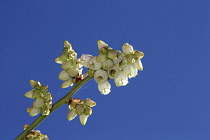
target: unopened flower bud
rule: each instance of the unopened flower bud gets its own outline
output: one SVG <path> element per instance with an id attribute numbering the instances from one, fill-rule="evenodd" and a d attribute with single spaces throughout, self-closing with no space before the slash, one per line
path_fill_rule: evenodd
<path id="1" fill-rule="evenodd" d="M 62 70 L 64 71 L 61 71 L 59 75 L 59 79 L 63 81 L 68 80 L 70 77 L 66 70 Z"/>
<path id="2" fill-rule="evenodd" d="M 101 53 L 100 52 L 96 59 L 98 62 L 103 62 L 107 60 L 107 56 L 105 54 Z"/>
<path id="3" fill-rule="evenodd" d="M 74 68 L 71 68 L 67 69 L 67 72 L 70 77 L 77 77 L 80 72 L 78 69 Z"/>
<path id="4" fill-rule="evenodd" d="M 110 59 L 105 60 L 107 61 L 102 62 L 102 68 L 106 70 L 107 70 L 114 65 L 113 61 Z"/>
<path id="5" fill-rule="evenodd" d="M 90 107 L 92 107 L 96 105 L 96 102 L 95 102 L 89 98 L 87 98 L 84 102 L 84 104 Z"/>
<path id="6" fill-rule="evenodd" d="M 108 75 L 106 71 L 101 69 L 100 69 L 96 71 L 94 75 L 94 80 L 98 83 L 103 83 L 108 80 Z"/>
<path id="7" fill-rule="evenodd" d="M 34 116 L 38 115 L 41 111 L 41 108 L 37 108 L 31 107 L 29 110 L 29 114 L 30 116 Z"/>
<path id="8" fill-rule="evenodd" d="M 48 90 L 48 86 L 41 85 L 40 88 L 40 89 L 42 93 L 46 93 Z"/>
<path id="9" fill-rule="evenodd" d="M 101 67 L 102 65 L 103 64 L 97 61 L 96 60 L 97 56 L 94 56 L 94 57 L 90 59 L 89 64 L 89 66 L 88 67 L 93 70 L 99 70 Z"/>
<path id="10" fill-rule="evenodd" d="M 66 61 L 68 58 L 67 54 L 63 53 L 62 54 L 59 58 L 60 61 Z"/>
<path id="11" fill-rule="evenodd" d="M 39 108 L 44 106 L 44 99 L 42 98 L 38 98 L 34 100 L 33 105 L 34 108 Z"/>
<path id="12" fill-rule="evenodd" d="M 35 89 L 33 92 L 33 95 L 32 95 L 35 100 L 36 98 L 41 96 L 40 91 L 39 89 Z"/>
<path id="13" fill-rule="evenodd" d="M 95 73 L 95 70 L 88 69 L 88 75 L 89 77 L 93 77 Z"/>
<path id="14" fill-rule="evenodd" d="M 105 95 L 109 94 L 111 90 L 110 91 L 111 87 L 111 86 L 109 82 L 107 81 L 103 83 L 99 83 L 98 85 L 98 89 L 101 93 L 101 94 Z"/>
<path id="15" fill-rule="evenodd" d="M 107 44 L 101 40 L 99 40 L 97 41 L 98 47 L 98 49 L 101 50 L 101 48 L 106 47 L 108 47 L 108 44 Z"/>
<path id="16" fill-rule="evenodd" d="M 70 49 L 71 51 L 72 47 L 71 44 L 67 41 L 64 41 L 64 46 Z"/>
<path id="17" fill-rule="evenodd" d="M 40 82 L 32 80 L 30 80 L 30 83 L 33 88 L 39 88 L 39 86 L 41 86 Z"/>
<path id="18" fill-rule="evenodd" d="M 73 60 L 68 60 L 70 61 L 64 61 L 62 64 L 61 68 L 67 70 L 65 69 L 72 68 L 73 68 Z"/>
<path id="19" fill-rule="evenodd" d="M 29 91 L 24 94 L 25 97 L 29 98 L 33 98 L 33 93 L 34 89 L 33 89 Z"/>
<path id="20" fill-rule="evenodd" d="M 66 88 L 70 86 L 73 86 L 73 80 L 71 79 L 67 79 L 69 80 L 64 81 L 62 85 L 61 86 L 62 88 Z"/>
<path id="21" fill-rule="evenodd" d="M 135 57 L 139 59 L 143 58 L 144 57 L 144 53 L 140 51 L 136 50 L 134 52 Z"/>
<path id="22" fill-rule="evenodd" d="M 42 115 L 49 115 L 50 113 L 50 109 L 48 108 L 42 108 L 41 112 L 42 110 Z"/>
<path id="23" fill-rule="evenodd" d="M 133 52 L 133 48 L 130 44 L 126 43 L 122 46 L 122 52 L 127 55 L 130 54 L 134 53 Z"/>
<path id="24" fill-rule="evenodd" d="M 77 56 L 77 54 L 73 49 L 69 51 L 71 52 L 68 53 L 68 58 L 71 59 L 75 59 Z"/>
<path id="25" fill-rule="evenodd" d="M 79 116 L 81 124 L 84 125 L 85 125 L 89 116 L 89 115 L 82 114 Z"/>
<path id="26" fill-rule="evenodd" d="M 136 76 L 138 73 L 137 67 L 136 69 L 134 65 L 135 64 L 127 64 L 123 71 L 125 74 L 126 76 L 127 74 L 128 78 L 136 77 Z"/>
<path id="27" fill-rule="evenodd" d="M 76 109 L 71 109 L 70 111 L 69 109 L 67 116 L 67 120 L 70 121 L 74 119 L 77 115 L 76 111 L 74 110 Z"/>
<path id="28" fill-rule="evenodd" d="M 143 70 L 143 66 L 141 60 L 141 59 L 137 60 L 136 60 L 134 64 L 135 68 L 137 68 L 137 69 L 142 71 Z"/>
<path id="29" fill-rule="evenodd" d="M 117 59 L 117 51 L 116 51 L 113 49 L 108 49 L 108 52 L 107 57 L 113 60 Z"/>
<path id="30" fill-rule="evenodd" d="M 83 113 L 84 111 L 84 105 L 80 104 L 77 104 L 75 108 L 76 109 L 76 113 L 79 115 Z"/>
<path id="31" fill-rule="evenodd" d="M 61 60 L 60 57 L 57 57 L 55 60 L 56 63 L 61 64 L 65 61 L 63 60 Z"/>
<path id="32" fill-rule="evenodd" d="M 92 109 L 90 107 L 86 107 L 84 113 L 85 115 L 89 115 L 89 117 L 92 113 Z"/>

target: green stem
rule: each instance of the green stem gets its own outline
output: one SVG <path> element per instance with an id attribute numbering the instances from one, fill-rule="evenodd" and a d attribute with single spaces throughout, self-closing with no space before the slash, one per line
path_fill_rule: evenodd
<path id="1" fill-rule="evenodd" d="M 84 84 L 92 78 L 93 77 L 86 77 L 86 78 L 82 80 L 77 82 L 75 86 L 62 98 L 53 105 L 51 110 L 50 114 L 46 116 L 42 115 L 39 116 L 31 125 L 18 136 L 15 140 L 24 140 L 25 136 L 26 136 L 35 128 L 45 119 L 57 109 L 63 105 L 68 103 L 70 97 L 71 98 Z"/>

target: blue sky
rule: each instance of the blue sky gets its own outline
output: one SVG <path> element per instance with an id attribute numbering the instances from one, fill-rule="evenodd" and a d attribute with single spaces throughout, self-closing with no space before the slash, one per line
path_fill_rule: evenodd
<path id="1" fill-rule="evenodd" d="M 134 48 L 144 52 L 145 56 L 142 60 L 144 67 L 144 71 L 140 72 L 136 78 L 130 79 L 127 86 L 118 88 L 112 83 L 112 92 L 106 96 L 101 95 L 94 80 L 89 81 L 74 97 L 83 99 L 90 98 L 97 102 L 97 106 L 93 107 L 93 113 L 89 118 L 86 126 L 80 125 L 78 117 L 75 120 L 68 122 L 66 116 L 68 110 L 67 106 L 63 106 L 46 119 L 43 123 L 36 128 L 46 135 L 52 140 L 74 139 L 81 140 L 85 138 L 95 140 L 127 140 L 127 139 L 138 140 L 208 140 L 210 136 L 210 76 L 209 72 L 210 66 L 209 60 L 210 44 L 209 40 L 210 38 L 210 1 L 206 0 L 122 0 L 107 0 L 77 1 L 67 0 L 55 1 L 57 0 L 45 1 L 41 0 L 31 1 L 22 0 L 16 1 L 11 1 L 1 0 L 0 3 L 0 36 L 1 48 L 0 61 L 2 65 L 0 70 L 1 74 L 0 90 L 1 95 L 0 109 L 1 117 L 0 121 L 1 125 L 0 139 L 9 140 L 13 139 L 23 131 L 23 125 L 32 123 L 37 117 L 30 117 L 25 110 L 32 105 L 32 100 L 24 97 L 24 93 L 32 89 L 29 83 L 31 79 L 39 81 L 44 85 L 49 85 L 49 91 L 53 94 L 53 104 L 65 95 L 70 89 L 61 89 L 60 86 L 62 82 L 58 79 L 58 75 L 61 69 L 59 64 L 54 63 L 54 59 L 59 56 L 62 50 L 64 40 L 68 40 L 73 46 L 78 55 L 87 54 L 98 55 L 96 40 L 103 40 L 113 48 L 120 49 L 123 44 L 127 42 L 134 46 Z"/>

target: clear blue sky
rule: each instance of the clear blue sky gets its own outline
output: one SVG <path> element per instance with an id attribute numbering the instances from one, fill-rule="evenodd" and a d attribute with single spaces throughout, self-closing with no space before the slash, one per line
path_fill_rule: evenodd
<path id="1" fill-rule="evenodd" d="M 23 125 L 32 123 L 37 117 L 30 117 L 25 110 L 31 106 L 33 100 L 24 97 L 24 93 L 32 89 L 29 83 L 31 79 L 39 81 L 45 85 L 49 85 L 49 90 L 52 94 L 54 103 L 66 94 L 69 89 L 61 89 L 60 86 L 62 82 L 58 79 L 58 75 L 61 69 L 59 64 L 54 63 L 54 59 L 59 56 L 62 50 L 64 40 L 68 40 L 73 46 L 78 55 L 87 54 L 98 55 L 96 40 L 103 40 L 115 49 L 120 49 L 123 44 L 127 42 L 134 46 L 135 49 L 143 51 L 146 55 L 142 60 L 144 67 L 144 71 L 140 72 L 138 76 L 130 80 L 127 86 L 118 88 L 112 83 L 112 92 L 106 96 L 101 95 L 97 88 L 97 84 L 92 80 L 85 85 L 74 97 L 84 99 L 89 97 L 98 103 L 93 109 L 93 113 L 89 118 L 86 126 L 80 125 L 78 117 L 75 120 L 68 122 L 66 116 L 68 110 L 67 106 L 63 106 L 44 121 L 41 125 L 37 127 L 43 133 L 48 135 L 51 140 L 84 140 L 84 138 L 96 140 L 210 140 L 210 76 L 209 72 L 210 66 L 210 0 L 91 0 L 87 1 L 65 0 L 24 0 L 12 1 L 0 0 L 0 57 L 1 67 L 0 71 L 1 75 L 0 90 L 1 95 L 0 110 L 1 117 L 0 118 L 0 140 L 12 140 L 23 131 Z"/>

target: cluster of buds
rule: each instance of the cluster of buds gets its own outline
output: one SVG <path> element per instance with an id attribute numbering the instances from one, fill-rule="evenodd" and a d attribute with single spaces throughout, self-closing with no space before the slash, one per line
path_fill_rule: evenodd
<path id="1" fill-rule="evenodd" d="M 25 138 L 24 140 L 49 140 L 47 135 L 43 134 L 40 134 L 42 133 L 38 130 L 32 130 Z M 28 127 L 28 125 L 24 125 L 24 129 L 25 131 Z"/>
<path id="2" fill-rule="evenodd" d="M 66 88 L 70 86 L 73 86 L 73 82 L 74 84 L 78 78 L 79 80 L 81 77 L 82 69 L 81 69 L 82 67 L 80 58 L 77 58 L 77 53 L 72 49 L 72 45 L 67 41 L 64 41 L 64 47 L 63 52 L 60 56 L 55 59 L 55 62 L 59 64 L 62 64 L 61 68 L 64 69 L 64 70 L 60 72 L 59 77 L 60 80 L 64 81 L 62 85 L 61 86 L 62 88 Z"/>
<path id="3" fill-rule="evenodd" d="M 78 115 L 79 115 L 80 121 L 82 125 L 85 125 L 89 116 L 92 114 L 92 109 L 90 108 L 96 105 L 96 102 L 95 102 L 88 98 L 86 100 L 76 99 L 71 98 L 69 101 L 69 107 L 70 111 L 69 109 L 67 116 L 68 121 L 72 120 Z"/>
<path id="4" fill-rule="evenodd" d="M 80 57 L 83 66 L 93 71 L 95 71 L 94 75 L 94 79 L 98 84 L 98 88 L 101 93 L 102 94 L 106 95 L 110 93 L 111 86 L 108 80 L 113 79 L 117 87 L 124 86 L 128 84 L 128 78 L 131 78 L 136 77 L 137 73 L 138 75 L 138 70 L 143 70 L 143 67 L 141 62 L 141 58 L 143 58 L 144 54 L 143 52 L 136 50 L 134 50 L 132 46 L 130 44 L 126 43 L 122 46 L 122 52 L 118 50 L 115 50 L 110 47 L 104 42 L 100 40 L 97 41 L 99 51 L 99 55 L 97 56 L 93 56 L 88 54 L 84 54 Z"/>
<path id="5" fill-rule="evenodd" d="M 28 107 L 27 112 L 29 112 L 30 116 L 35 116 L 39 114 L 41 111 L 42 115 L 49 115 L 51 107 L 52 107 L 52 96 L 48 91 L 48 86 L 41 85 L 40 82 L 32 80 L 30 80 L 30 82 L 31 86 L 35 89 L 33 89 L 29 91 L 24 94 L 25 96 L 25 97 L 29 98 L 34 99 L 33 105 L 29 108 Z"/>

